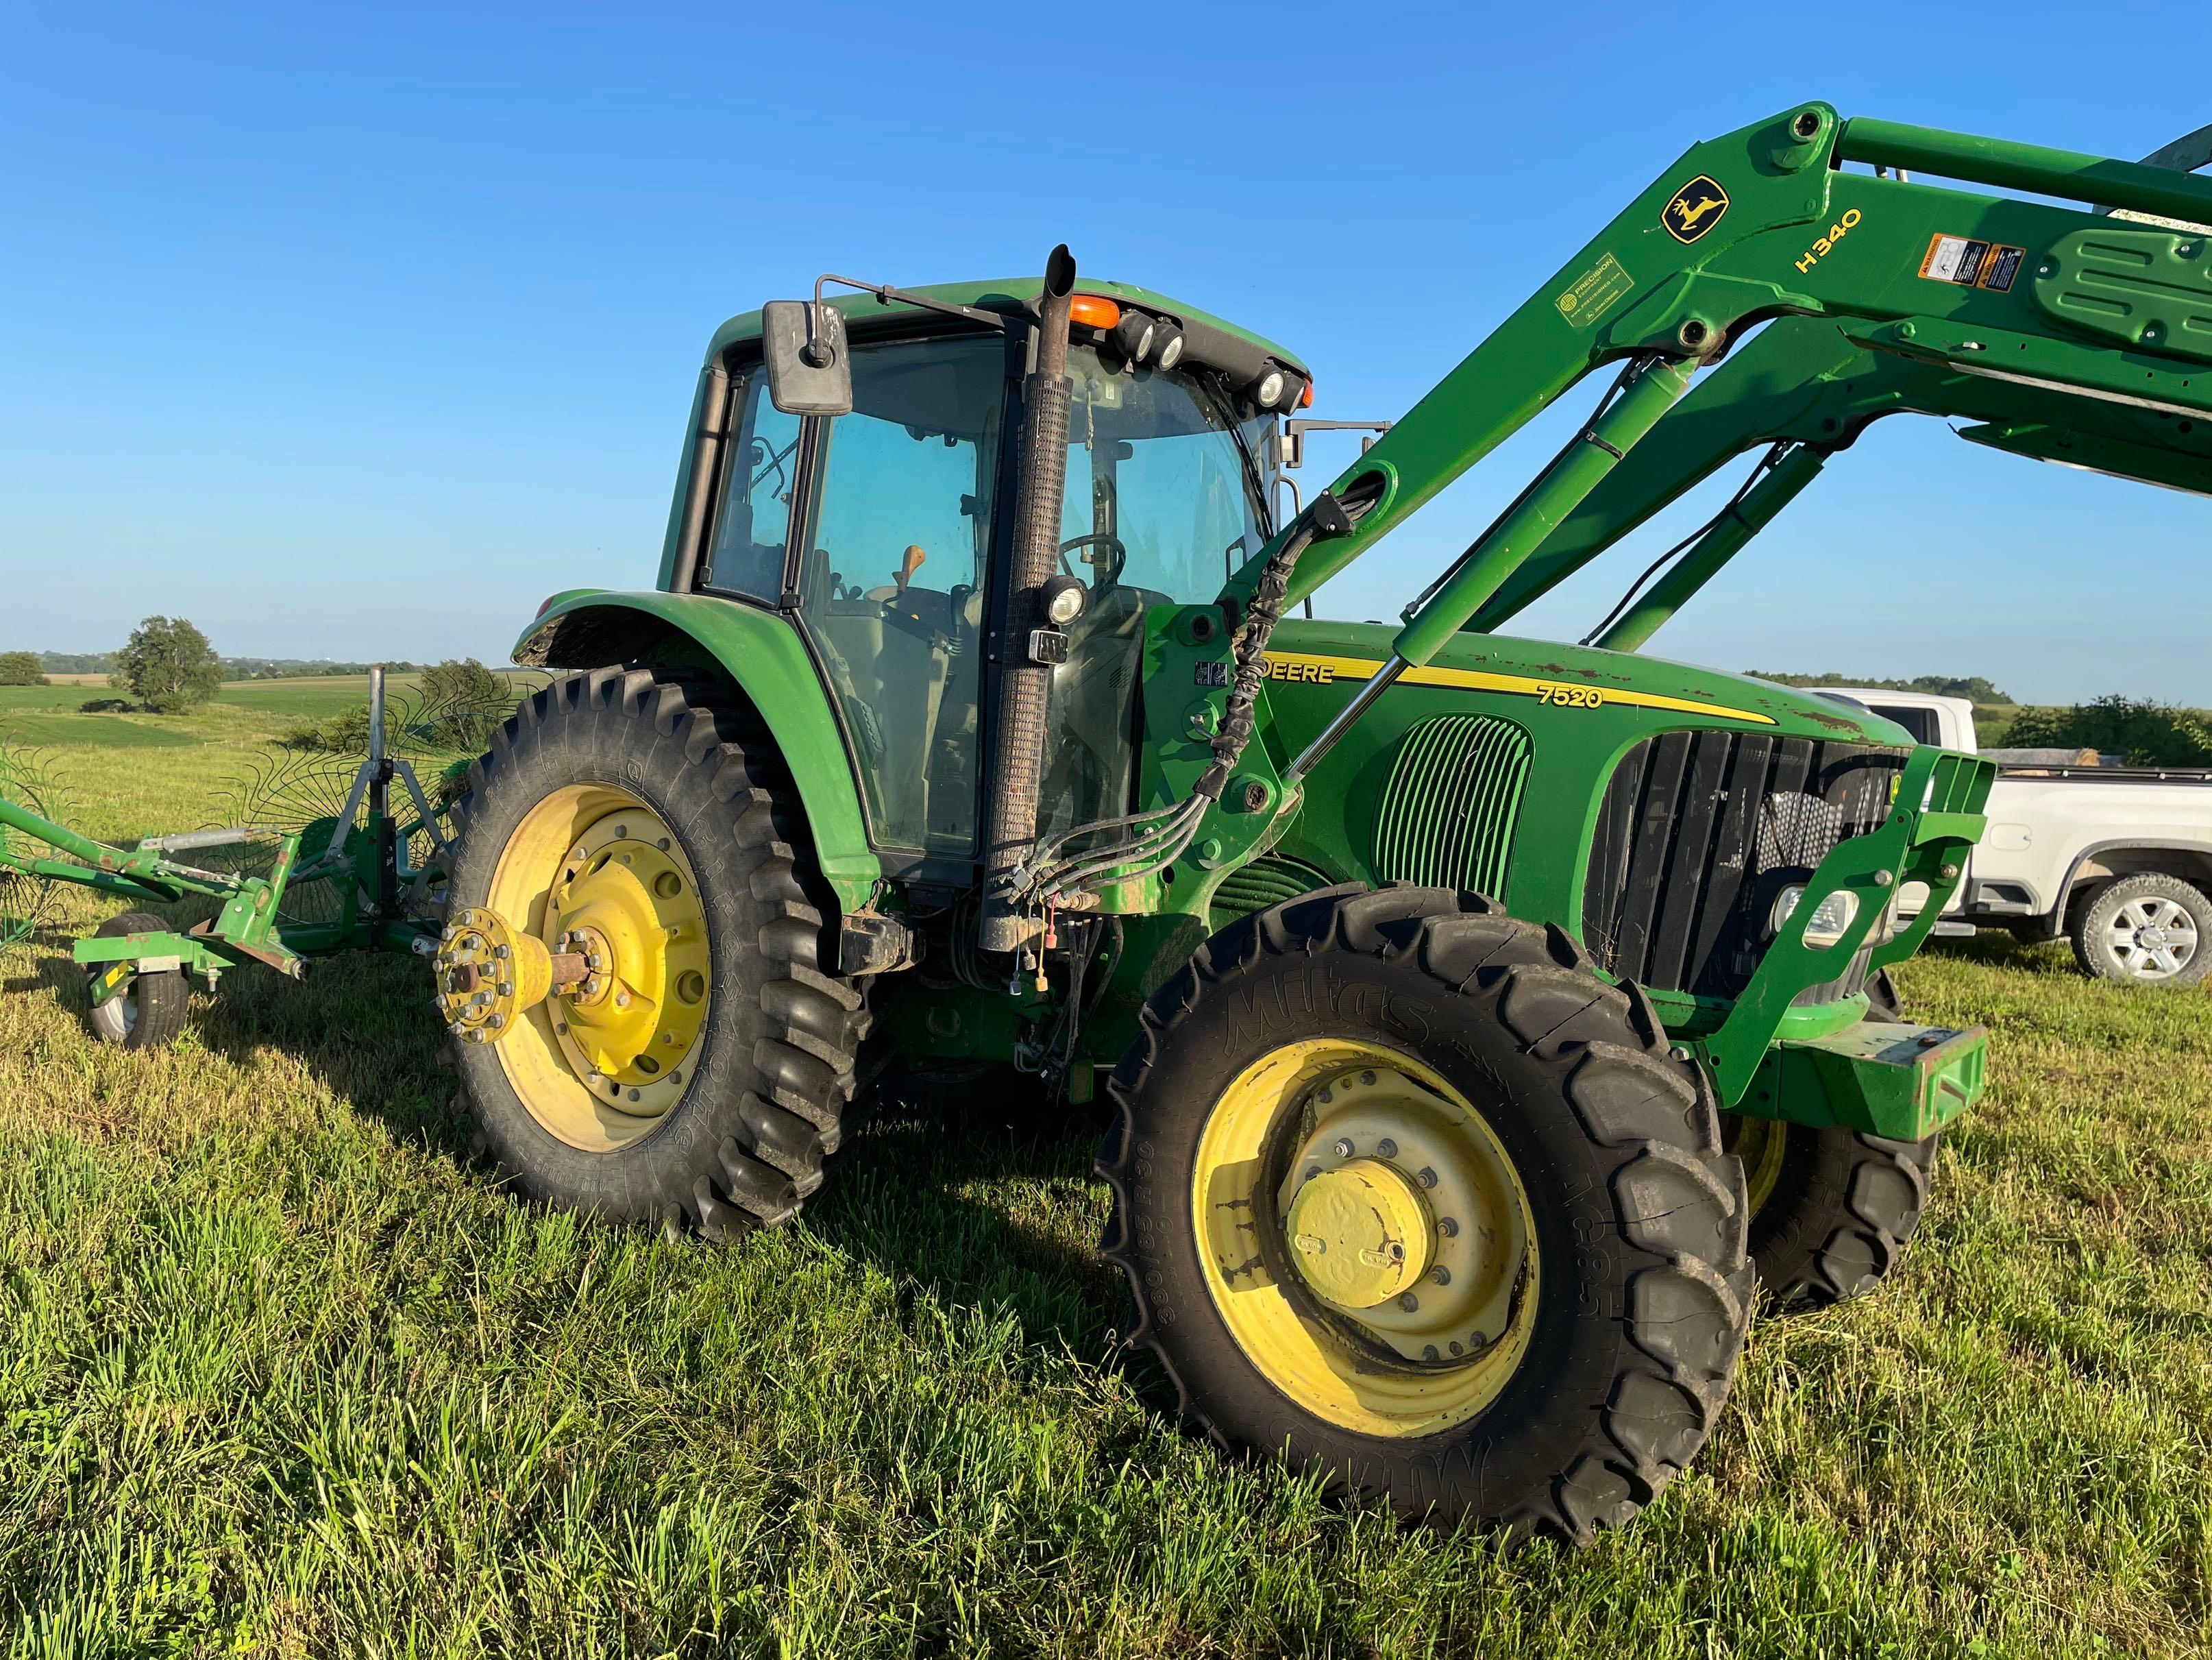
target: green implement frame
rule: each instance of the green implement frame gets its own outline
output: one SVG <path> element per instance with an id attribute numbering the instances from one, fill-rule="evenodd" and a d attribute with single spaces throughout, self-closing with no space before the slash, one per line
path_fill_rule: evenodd
<path id="1" fill-rule="evenodd" d="M 0 869 L 36 880 L 64 882 L 132 900 L 174 904 L 195 897 L 218 901 L 216 915 L 189 927 L 76 939 L 72 956 L 89 971 L 95 1006 L 125 991 L 136 973 L 174 970 L 200 975 L 212 986 L 230 969 L 256 963 L 298 979 L 309 957 L 346 949 L 386 948 L 429 954 L 436 946 L 437 926 L 409 915 L 406 896 L 440 879 L 448 847 L 430 802 L 408 763 L 386 756 L 384 733 L 384 674 L 372 670 L 368 756 L 356 771 L 345 806 L 335 818 L 296 831 L 240 826 L 149 837 L 128 849 L 101 843 L 0 795 Z M 333 919 L 292 921 L 283 917 L 285 892 L 295 885 L 327 878 L 341 894 Z M 209 870 L 187 862 L 179 855 L 258 842 L 276 845 L 264 874 Z M 434 848 L 433 861 L 419 869 L 409 851 L 422 837 Z M 406 797 L 401 812 L 393 811 L 393 785 Z"/>

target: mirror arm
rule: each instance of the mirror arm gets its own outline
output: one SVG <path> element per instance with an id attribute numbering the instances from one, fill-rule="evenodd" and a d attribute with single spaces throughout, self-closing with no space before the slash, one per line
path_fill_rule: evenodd
<path id="1" fill-rule="evenodd" d="M 823 301 L 823 286 L 833 283 L 871 295 L 881 304 L 902 303 L 986 325 L 1004 331 L 1012 319 L 999 313 L 937 300 L 887 285 L 878 284 L 826 272 L 817 278 L 808 317 L 810 354 L 817 350 L 817 334 L 815 318 Z M 1020 319 L 1025 325 L 1030 319 L 1024 318 Z"/>

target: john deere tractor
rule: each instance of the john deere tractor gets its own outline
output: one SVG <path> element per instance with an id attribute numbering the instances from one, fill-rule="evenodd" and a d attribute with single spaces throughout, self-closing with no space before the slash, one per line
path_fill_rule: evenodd
<path id="1" fill-rule="evenodd" d="M 788 1219 L 821 1184 L 880 1067 L 957 1079 L 1011 1066 L 1041 1079 L 1040 1100 L 1111 1099 L 1098 1170 L 1114 1195 L 1106 1241 L 1189 1420 L 1225 1446 L 1286 1457 L 1404 1511 L 1581 1539 L 1648 1505 L 1713 1429 L 1756 1304 L 1816 1306 L 1863 1292 L 1894 1268 L 1926 1200 L 1938 1131 L 1982 1091 L 1985 1036 L 1903 1022 L 1883 972 L 1921 944 L 1979 836 L 1991 769 L 1835 702 L 1629 653 L 1869 420 L 1899 409 L 1972 416 L 1981 442 L 2199 490 L 2212 478 L 2212 184 L 2180 172 L 1853 119 L 1814 102 L 1690 150 L 1328 487 L 1278 519 L 1311 379 L 1292 351 L 1148 289 L 1079 279 L 1064 247 L 1036 278 L 907 290 L 836 278 L 725 324 L 705 353 L 656 587 L 556 594 L 520 640 L 517 661 L 556 671 L 471 773 L 435 970 L 470 1099 L 499 1158 L 529 1194 L 720 1241 Z M 1392 626 L 1296 615 L 1316 588 L 1580 379 L 1612 378 L 1565 450 Z M 1771 446 L 1749 487 L 1595 647 L 1508 637 L 1511 614 L 1735 453 Z M 1907 169 L 2084 204 L 1933 186 Z"/>

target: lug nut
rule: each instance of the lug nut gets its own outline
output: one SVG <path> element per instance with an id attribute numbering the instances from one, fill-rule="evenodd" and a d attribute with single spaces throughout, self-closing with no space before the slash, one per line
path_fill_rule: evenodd
<path id="1" fill-rule="evenodd" d="M 502 942 L 494 947 L 494 957 L 500 960 L 506 960 L 511 956 L 511 948 Z"/>
<path id="2" fill-rule="evenodd" d="M 1355 1150 L 1354 1143 L 1348 1138 L 1340 1138 L 1334 1143 L 1334 1151 L 1338 1158 L 1348 1159 L 1353 1156 Z"/>
<path id="3" fill-rule="evenodd" d="M 1425 1166 L 1417 1173 L 1416 1179 L 1419 1186 L 1425 1189 L 1432 1189 L 1437 1185 L 1438 1178 L 1433 1169 Z"/>
<path id="4" fill-rule="evenodd" d="M 1401 1311 L 1411 1313 L 1418 1310 L 1419 1304 L 1417 1297 L 1413 1292 L 1406 1292 L 1398 1298 L 1398 1306 Z"/>
<path id="5" fill-rule="evenodd" d="M 1423 1347 L 1422 1357 L 1425 1361 L 1433 1363 L 1440 1359 L 1439 1352 L 1434 1345 L 1429 1345 Z"/>
<path id="6" fill-rule="evenodd" d="M 1437 1231 L 1441 1237 L 1447 1238 L 1455 1237 L 1459 1231 L 1459 1225 L 1455 1219 L 1449 1217 L 1439 1219 L 1437 1225 Z"/>
<path id="7" fill-rule="evenodd" d="M 497 988 L 498 994 L 501 998 L 511 997 L 514 994 L 514 986 L 513 982 L 501 982 Z"/>
<path id="8" fill-rule="evenodd" d="M 1321 1172 L 1321 1167 L 1317 1165 L 1310 1165 L 1305 1170 L 1302 1180 L 1310 1181 L 1316 1177 Z"/>
<path id="9" fill-rule="evenodd" d="M 1447 1286 L 1450 1283 L 1451 1276 L 1449 1269 L 1443 1265 L 1437 1265 L 1431 1269 L 1428 1276 L 1431 1280 L 1440 1286 Z"/>
<path id="10" fill-rule="evenodd" d="M 625 991 L 617 993 L 614 1000 L 616 1006 L 619 1008 L 626 1008 L 630 1006 L 631 999 L 629 994 Z"/>
<path id="11" fill-rule="evenodd" d="M 502 1013 L 495 1012 L 490 1017 L 488 1024 L 493 1028 L 496 1030 L 503 1027 L 506 1023 L 506 1016 Z"/>
<path id="12" fill-rule="evenodd" d="M 1376 1081 L 1376 1073 L 1371 1070 L 1365 1070 L 1360 1074 L 1360 1082 L 1364 1085 L 1372 1086 Z"/>
<path id="13" fill-rule="evenodd" d="M 1395 1158 L 1399 1151 L 1394 1140 L 1386 1137 L 1378 1142 L 1376 1151 L 1379 1157 L 1387 1159 Z"/>

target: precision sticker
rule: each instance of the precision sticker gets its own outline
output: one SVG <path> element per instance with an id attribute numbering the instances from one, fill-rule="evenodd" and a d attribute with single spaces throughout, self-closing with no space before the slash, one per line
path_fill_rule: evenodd
<path id="1" fill-rule="evenodd" d="M 1727 192 L 1711 175 L 1699 174 L 1678 189 L 1662 210 L 1662 223 L 1669 234 L 1680 242 L 1687 245 L 1698 240 L 1721 221 L 1731 202 Z"/>
<path id="2" fill-rule="evenodd" d="M 1557 307 L 1565 319 L 1578 329 L 1592 326 L 1633 284 L 1633 279 L 1609 252 L 1554 301 Z"/>
<path id="3" fill-rule="evenodd" d="M 1977 287 L 2000 293 L 2010 291 L 2027 252 L 2022 247 L 1938 233 L 1933 236 L 1918 272 L 1923 278 L 1971 288 Z"/>

